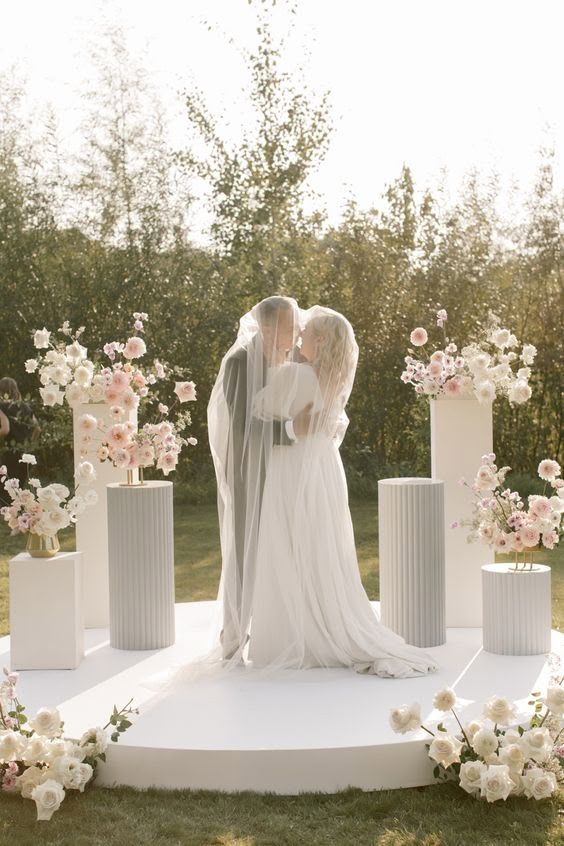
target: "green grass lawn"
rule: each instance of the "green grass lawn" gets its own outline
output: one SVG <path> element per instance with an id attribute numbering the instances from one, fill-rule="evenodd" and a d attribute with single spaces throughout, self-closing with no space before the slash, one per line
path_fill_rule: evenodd
<path id="1" fill-rule="evenodd" d="M 364 792 L 354 789 L 333 795 L 311 794 L 289 797 L 251 793 L 228 794 L 205 791 L 156 791 L 138 792 L 128 788 L 88 790 L 85 795 L 70 794 L 50 823 L 36 823 L 34 803 L 0 793 L 0 845 L 18 846 L 103 844 L 107 846 L 169 846 L 343 846 L 506 846 L 553 846 L 564 843 L 563 816 L 558 813 L 562 795 L 540 804 L 523 799 L 512 799 L 500 807 L 478 802 L 450 784 L 397 791 Z M 215 599 L 219 580 L 220 560 L 216 506 L 175 503 L 176 601 Z M 351 504 L 362 580 L 370 597 L 378 599 L 377 508 L 375 502 L 365 501 Z M 8 558 L 25 548 L 25 537 L 10 537 L 3 524 L 0 528 L 0 633 L 8 633 Z M 564 551 L 540 554 L 538 559 L 550 564 L 553 572 L 553 626 L 560 629 L 564 624 Z M 65 533 L 62 548 L 73 548 L 73 532 Z"/>

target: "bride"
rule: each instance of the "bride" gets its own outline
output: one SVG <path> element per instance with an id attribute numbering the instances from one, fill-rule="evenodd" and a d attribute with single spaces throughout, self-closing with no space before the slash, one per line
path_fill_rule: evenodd
<path id="1" fill-rule="evenodd" d="M 384 677 L 404 677 L 428 673 L 438 668 L 431 657 L 382 625 L 362 585 L 356 555 L 345 476 L 339 449 L 349 421 L 344 411 L 354 381 L 358 350 L 351 324 L 338 312 L 317 306 L 303 313 L 292 298 L 275 296 L 263 300 L 241 319 L 237 339 L 224 357 L 208 405 L 208 433 L 217 479 L 222 571 L 215 611 L 206 652 L 174 670 L 170 684 L 195 680 L 211 672 L 241 668 L 261 676 L 269 671 L 339 666 Z"/>
<path id="2" fill-rule="evenodd" d="M 305 326 L 301 334 L 302 363 L 288 362 L 270 369 L 265 387 L 256 393 L 253 403 L 254 416 L 264 421 L 291 420 L 311 404 L 309 430 L 291 447 L 273 446 L 264 483 L 256 557 L 256 569 L 248 658 L 255 667 L 281 668 L 344 667 L 384 677 L 405 677 L 437 670 L 434 660 L 422 650 L 406 645 L 403 639 L 381 624 L 363 587 L 358 566 L 344 470 L 339 450 L 348 422 L 344 409 L 354 381 L 358 350 L 351 324 L 339 313 L 317 305 L 304 314 Z"/>

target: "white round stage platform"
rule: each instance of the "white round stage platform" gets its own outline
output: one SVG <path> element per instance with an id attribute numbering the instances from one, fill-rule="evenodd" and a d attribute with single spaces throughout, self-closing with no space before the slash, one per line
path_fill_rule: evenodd
<path id="1" fill-rule="evenodd" d="M 123 651 L 110 648 L 108 630 L 86 630 L 86 656 L 77 670 L 27 671 L 20 673 L 19 696 L 30 715 L 40 706 L 59 706 L 67 736 L 80 736 L 88 727 L 105 724 L 115 703 L 119 708 L 132 697 L 141 712 L 119 743 L 109 745 L 107 763 L 99 768 L 98 784 L 233 791 L 247 790 L 293 794 L 305 791 L 335 792 L 351 786 L 368 790 L 418 786 L 433 783 L 432 766 L 424 745 L 429 736 L 422 730 L 410 735 L 396 735 L 387 720 L 391 707 L 419 701 L 425 724 L 440 717 L 431 707 L 433 692 L 446 685 L 456 688 L 463 720 L 480 714 L 484 700 L 495 693 L 516 700 L 523 715 L 529 714 L 528 693 L 544 687 L 550 675 L 545 656 L 509 657 L 483 652 L 480 628 L 447 629 L 447 644 L 428 650 L 441 666 L 438 674 L 406 680 L 385 679 L 357 674 L 347 669 L 316 669 L 272 675 L 258 680 L 243 668 L 186 685 L 181 691 L 163 696 L 142 685 L 146 678 L 201 653 L 215 602 L 196 602 L 176 605 L 177 644 L 158 651 Z M 10 666 L 9 637 L 0 638 L 0 666 Z M 564 634 L 552 632 L 552 651 L 564 657 Z"/>

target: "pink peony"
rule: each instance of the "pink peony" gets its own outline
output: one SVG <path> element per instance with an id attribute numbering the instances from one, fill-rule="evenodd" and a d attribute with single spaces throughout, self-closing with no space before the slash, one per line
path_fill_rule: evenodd
<path id="1" fill-rule="evenodd" d="M 524 546 L 529 548 L 534 547 L 538 545 L 540 539 L 540 535 L 539 530 L 532 526 L 525 526 L 519 530 L 519 537 Z"/>
<path id="2" fill-rule="evenodd" d="M 558 533 L 554 530 L 547 532 L 543 532 L 542 537 L 542 542 L 544 546 L 548 549 L 553 549 L 558 542 Z"/>
<path id="3" fill-rule="evenodd" d="M 112 377 L 111 386 L 119 393 L 123 392 L 129 385 L 130 380 L 127 373 L 123 370 L 119 369 L 114 371 Z"/>
<path id="4" fill-rule="evenodd" d="M 146 352 L 146 346 L 144 340 L 137 336 L 129 338 L 124 348 L 123 352 L 124 358 L 131 359 L 142 357 Z"/>
<path id="5" fill-rule="evenodd" d="M 127 388 L 124 392 L 121 398 L 121 403 L 124 409 L 131 411 L 137 409 L 139 402 L 139 398 L 134 392 L 131 388 Z"/>
<path id="6" fill-rule="evenodd" d="M 428 339 L 427 331 L 422 327 L 418 327 L 411 332 L 410 339 L 411 343 L 415 346 L 422 346 L 426 344 Z"/>
<path id="7" fill-rule="evenodd" d="M 560 465 L 556 461 L 549 459 L 543 459 L 538 466 L 538 474 L 542 480 L 553 481 L 556 477 L 560 475 L 561 471 Z"/>
<path id="8" fill-rule="evenodd" d="M 529 503 L 530 507 L 529 510 L 536 518 L 545 519 L 549 518 L 552 513 L 552 507 L 550 502 L 546 496 L 531 496 L 529 499 Z"/>
<path id="9" fill-rule="evenodd" d="M 106 434 L 106 439 L 110 447 L 115 448 L 126 446 L 129 441 L 129 435 L 128 428 L 122 424 L 115 424 L 109 428 Z"/>
<path id="10" fill-rule="evenodd" d="M 112 405 L 118 403 L 121 399 L 122 391 L 117 389 L 112 383 L 104 390 L 104 395 L 106 402 Z"/>
<path id="11" fill-rule="evenodd" d="M 118 447 L 113 450 L 112 457 L 113 462 L 116 467 L 123 468 L 128 468 L 130 463 L 130 453 L 126 448 L 122 447 Z"/>
<path id="12" fill-rule="evenodd" d="M 441 362 L 437 360 L 432 360 L 427 368 L 427 372 L 429 376 L 435 378 L 441 376 L 443 370 L 443 366 Z"/>
<path id="13" fill-rule="evenodd" d="M 140 387 L 144 387 L 146 383 L 146 380 L 144 375 L 140 372 L 136 372 L 133 377 L 132 381 L 135 386 Z"/>
<path id="14" fill-rule="evenodd" d="M 160 454 L 157 464 L 157 469 L 161 469 L 166 476 L 169 472 L 175 469 L 178 461 L 178 457 L 177 453 L 173 451 L 169 451 Z"/>

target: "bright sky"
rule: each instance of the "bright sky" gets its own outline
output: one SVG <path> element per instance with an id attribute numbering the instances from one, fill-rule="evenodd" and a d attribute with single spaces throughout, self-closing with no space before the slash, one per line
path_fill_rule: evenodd
<path id="1" fill-rule="evenodd" d="M 345 197 L 354 193 L 363 206 L 378 201 L 387 183 L 396 178 L 404 161 L 412 167 L 419 188 L 438 181 L 443 168 L 453 189 L 472 165 L 486 173 L 495 167 L 508 185 L 512 178 L 527 186 L 534 173 L 540 144 L 553 142 L 559 162 L 564 148 L 564 52 L 562 45 L 564 6 L 561 0 L 297 0 L 298 11 L 287 57 L 289 64 L 304 63 L 313 90 L 330 89 L 337 129 L 326 161 L 314 184 L 324 196 L 332 219 L 336 219 Z M 72 144 L 81 107 L 77 86 L 89 70 L 84 56 L 86 40 L 103 8 L 127 28 L 134 51 L 145 51 L 149 70 L 165 101 L 174 104 L 174 92 L 190 81 L 196 82 L 216 109 L 224 109 L 235 135 L 242 117 L 246 77 L 242 60 L 228 39 L 251 46 L 255 40 L 253 10 L 244 0 L 29 0 L 3 4 L 0 34 L 0 70 L 16 60 L 28 78 L 29 91 L 38 103 L 50 100 L 59 114 L 67 141 Z M 288 19 L 283 0 L 279 0 L 273 15 L 278 23 Z M 218 25 L 225 35 L 207 31 L 202 20 Z M 181 119 L 172 131 L 181 138 Z M 558 183 L 564 185 L 564 175 L 559 165 Z"/>

